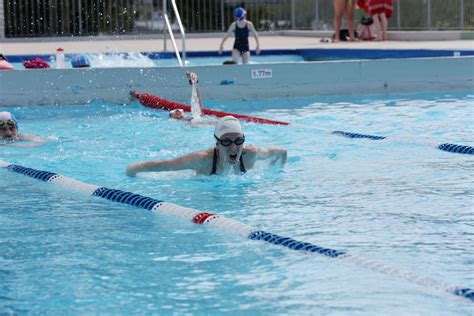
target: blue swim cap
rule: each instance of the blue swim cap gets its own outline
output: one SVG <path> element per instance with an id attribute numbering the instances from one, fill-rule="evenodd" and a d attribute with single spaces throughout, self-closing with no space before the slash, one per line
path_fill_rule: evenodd
<path id="1" fill-rule="evenodd" d="M 246 15 L 246 10 L 244 8 L 240 7 L 239 7 L 234 10 L 234 16 L 239 19 L 241 19 L 245 17 Z"/>

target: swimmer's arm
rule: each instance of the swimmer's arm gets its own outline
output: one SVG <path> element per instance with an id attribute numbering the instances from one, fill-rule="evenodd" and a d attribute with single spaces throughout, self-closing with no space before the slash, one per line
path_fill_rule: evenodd
<path id="1" fill-rule="evenodd" d="M 39 137 L 39 136 L 27 134 L 22 134 L 19 136 L 19 140 L 24 141 L 29 141 L 42 144 L 43 142 L 44 144 L 44 140 Z"/>
<path id="2" fill-rule="evenodd" d="M 197 97 L 198 101 L 199 107 L 201 110 L 203 109 L 201 95 L 198 82 L 195 83 Z"/>
<path id="3" fill-rule="evenodd" d="M 259 37 L 253 25 L 250 21 L 247 21 L 249 28 L 252 34 L 254 35 L 256 43 L 256 53 L 259 54 L 260 54 L 260 50 Z"/>
<path id="4" fill-rule="evenodd" d="M 232 35 L 234 33 L 235 29 L 235 22 L 231 22 L 233 23 L 231 24 L 220 45 L 219 52 L 219 54 L 222 54 L 223 48 L 223 46 L 228 37 Z"/>
<path id="5" fill-rule="evenodd" d="M 199 152 L 194 152 L 184 156 L 172 159 L 166 160 L 158 160 L 135 163 L 128 166 L 126 173 L 128 176 L 133 177 L 140 172 L 150 172 L 173 171 L 189 169 L 196 169 L 200 168 L 203 163 L 203 159 L 208 153 L 201 151 Z"/>
<path id="6" fill-rule="evenodd" d="M 255 149 L 257 153 L 257 160 L 271 160 L 269 165 L 275 165 L 279 160 L 282 167 L 286 162 L 287 158 L 287 152 L 286 148 L 274 146 L 276 147 L 270 147 L 263 149 L 255 146 Z"/>
<path id="7" fill-rule="evenodd" d="M 0 145 L 7 145 L 11 147 L 22 147 L 24 148 L 29 147 L 27 148 L 35 147 L 39 146 L 45 143 L 45 141 L 39 137 L 34 135 L 24 134 L 20 134 L 17 139 L 12 142 L 6 143 Z M 27 142 L 28 143 L 23 143 L 23 142 Z"/>
<path id="8" fill-rule="evenodd" d="M 201 95 L 199 87 L 199 82 L 197 74 L 187 71 L 186 74 L 189 79 L 196 89 L 196 92 L 199 106 L 201 110 L 203 109 Z"/>

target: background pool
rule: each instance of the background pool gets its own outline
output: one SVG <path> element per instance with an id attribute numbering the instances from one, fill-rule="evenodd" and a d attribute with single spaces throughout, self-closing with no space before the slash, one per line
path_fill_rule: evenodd
<path id="1" fill-rule="evenodd" d="M 178 60 L 174 56 L 163 58 L 155 58 L 156 56 L 152 59 L 138 52 L 130 52 L 126 53 L 109 53 L 105 54 L 99 53 L 91 53 L 86 55 L 92 68 L 106 68 L 129 67 L 175 67 L 179 66 Z M 303 62 L 304 60 L 302 56 L 295 54 L 287 54 L 285 55 L 256 55 L 251 57 L 250 64 L 268 63 L 287 62 Z M 186 66 L 217 65 L 221 65 L 226 61 L 232 60 L 231 56 L 216 56 L 208 57 L 188 57 L 186 60 Z M 43 56 L 42 58 L 50 64 L 51 68 L 56 68 L 55 56 Z M 11 63 L 17 69 L 25 69 L 21 61 Z M 73 68 L 71 64 L 71 58 L 67 57 L 64 64 L 65 68 Z"/>
<path id="2" fill-rule="evenodd" d="M 423 58 L 473 56 L 474 50 L 430 49 L 342 49 L 332 48 L 316 49 L 312 48 L 310 49 L 271 49 L 263 50 L 260 55 L 256 55 L 254 51 L 251 52 L 251 56 L 250 63 L 258 64 L 265 63 L 279 63 L 313 61 L 357 60 Z M 168 51 L 166 52 L 124 52 L 90 53 L 85 54 L 89 60 L 92 68 L 131 67 L 174 67 L 179 66 L 174 51 Z M 231 55 L 229 51 L 225 52 L 221 56 L 215 51 L 189 51 L 186 55 L 186 65 L 191 66 L 214 65 L 222 65 L 224 61 L 231 60 Z M 55 62 L 56 58 L 55 55 L 8 55 L 7 58 L 17 69 L 24 69 L 22 61 L 26 59 L 32 59 L 36 57 L 40 57 L 49 63 L 54 69 L 56 66 Z M 70 60 L 78 55 L 69 53 L 65 55 L 65 68 L 72 68 Z"/>
<path id="3" fill-rule="evenodd" d="M 196 176 L 189 172 L 164 173 L 129 179 L 124 174 L 126 166 L 135 161 L 174 157 L 213 145 L 212 126 L 197 128 L 167 118 L 166 112 L 144 108 L 140 104 L 122 105 L 95 103 L 85 106 L 46 106 L 0 109 L 13 111 L 20 122 L 20 130 L 50 139 L 44 146 L 33 148 L 0 147 L 1 159 L 28 167 L 56 172 L 85 182 L 133 192 L 205 211 L 215 212 L 267 231 L 373 259 L 413 273 L 456 285 L 473 288 L 474 187 L 472 181 L 474 162 L 472 156 L 448 153 L 436 149 L 435 144 L 447 142 L 473 146 L 473 93 L 434 94 L 367 97 L 323 98 L 242 102 L 205 102 L 206 107 L 291 122 L 293 127 L 243 124 L 248 143 L 285 146 L 290 154 L 284 170 L 268 168 L 264 164 L 243 176 L 217 177 Z M 30 178 L 0 170 L 0 188 L 2 195 L 0 222 L 0 310 L 4 313 L 65 314 L 85 313 L 128 314 L 172 313 L 343 314 L 385 315 L 418 314 L 455 315 L 472 313 L 472 303 L 388 276 L 375 273 L 347 262 L 314 255 L 307 255 L 228 235 L 207 227 L 172 219 L 137 209 L 65 191 Z M 330 134 L 333 129 L 387 136 L 383 141 L 349 139 Z"/>

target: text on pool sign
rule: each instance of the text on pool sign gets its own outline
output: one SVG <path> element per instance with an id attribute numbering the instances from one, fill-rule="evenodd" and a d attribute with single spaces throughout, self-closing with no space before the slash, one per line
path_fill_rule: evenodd
<path id="1" fill-rule="evenodd" d="M 251 78 L 254 79 L 261 79 L 272 78 L 272 69 L 253 69 L 255 70 L 251 70 Z"/>

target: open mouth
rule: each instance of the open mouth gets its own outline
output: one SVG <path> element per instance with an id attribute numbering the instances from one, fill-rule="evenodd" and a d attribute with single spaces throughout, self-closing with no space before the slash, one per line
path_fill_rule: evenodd
<path id="1" fill-rule="evenodd" d="M 235 161 L 237 160 L 237 154 L 229 154 L 229 156 L 230 160 L 234 162 Z"/>

